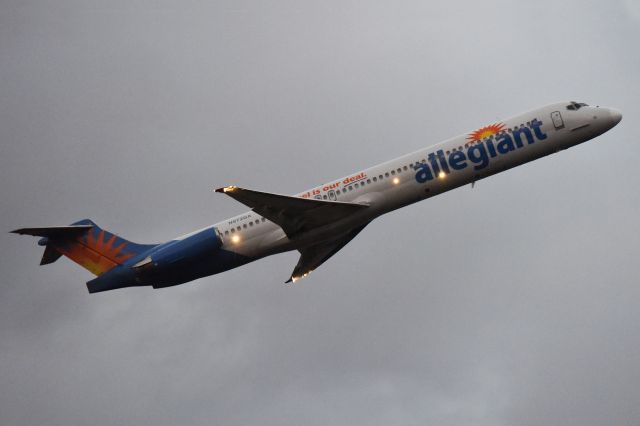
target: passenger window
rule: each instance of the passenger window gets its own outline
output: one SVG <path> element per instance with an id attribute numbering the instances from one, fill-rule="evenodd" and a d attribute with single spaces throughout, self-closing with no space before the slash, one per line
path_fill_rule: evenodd
<path id="1" fill-rule="evenodd" d="M 389 173 L 387 171 L 385 174 L 385 177 L 389 177 Z"/>
<path id="2" fill-rule="evenodd" d="M 379 175 L 379 179 L 382 180 L 383 179 L 383 175 L 381 175 L 383 174 Z"/>
<path id="3" fill-rule="evenodd" d="M 405 165 L 403 168 L 405 172 L 406 171 L 408 170 L 408 166 Z"/>
<path id="4" fill-rule="evenodd" d="M 377 177 L 374 176 L 373 179 L 374 183 L 375 182 L 377 181 Z"/>
<path id="5" fill-rule="evenodd" d="M 370 184 L 371 183 L 371 179 L 367 179 L 367 184 Z"/>
<path id="6" fill-rule="evenodd" d="M 323 195 L 323 199 L 326 200 L 328 199 L 327 195 Z"/>

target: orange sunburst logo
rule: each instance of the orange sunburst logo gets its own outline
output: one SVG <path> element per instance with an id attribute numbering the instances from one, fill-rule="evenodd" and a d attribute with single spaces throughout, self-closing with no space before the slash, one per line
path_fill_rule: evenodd
<path id="1" fill-rule="evenodd" d="M 497 123 L 495 124 L 489 125 L 481 128 L 471 133 L 467 136 L 467 140 L 471 142 L 475 142 L 480 141 L 486 138 L 488 138 L 497 134 L 503 130 L 505 126 L 501 123 Z"/>
<path id="2" fill-rule="evenodd" d="M 87 269 L 96 275 L 100 275 L 134 256 L 134 252 L 123 252 L 128 243 L 111 234 L 107 241 L 105 238 L 105 231 L 103 230 L 96 233 L 89 231 L 86 237 L 79 238 L 69 244 L 57 247 L 60 252 Z M 120 244 L 115 245 L 117 240 L 120 240 Z"/>
<path id="3" fill-rule="evenodd" d="M 132 253 L 121 253 L 127 244 L 124 241 L 116 247 L 113 247 L 114 243 L 116 240 L 116 235 L 111 235 L 110 239 L 105 242 L 105 231 L 101 229 L 96 238 L 92 232 L 89 232 L 86 239 L 87 246 L 116 263 L 120 264 L 135 255 Z"/>

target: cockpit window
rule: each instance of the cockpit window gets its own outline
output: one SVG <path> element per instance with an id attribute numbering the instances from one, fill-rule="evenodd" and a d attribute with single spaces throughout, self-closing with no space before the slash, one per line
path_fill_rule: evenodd
<path id="1" fill-rule="evenodd" d="M 568 105 L 567 104 L 566 109 L 576 111 L 574 110 L 579 110 L 580 108 L 584 106 L 588 106 L 588 104 L 584 103 L 580 103 L 573 101 Z"/>

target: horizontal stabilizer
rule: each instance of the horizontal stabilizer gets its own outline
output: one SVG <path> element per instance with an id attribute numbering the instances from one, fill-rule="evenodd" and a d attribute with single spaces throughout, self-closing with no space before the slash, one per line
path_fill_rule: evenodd
<path id="1" fill-rule="evenodd" d="M 366 204 L 320 200 L 275 194 L 245 189 L 233 186 L 223 187 L 214 191 L 224 193 L 253 209 L 257 213 L 279 225 L 290 238 L 298 233 L 329 224 L 345 218 L 357 212 L 370 207 Z"/>
<path id="2" fill-rule="evenodd" d="M 53 263 L 54 262 L 59 259 L 62 255 L 62 254 L 51 245 L 47 244 L 41 260 L 40 265 L 44 265 Z"/>
<path id="3" fill-rule="evenodd" d="M 27 228 L 22 228 L 11 231 L 11 233 L 26 235 L 46 237 L 51 239 L 72 238 L 82 234 L 92 228 L 92 225 L 74 225 L 70 226 L 59 226 L 49 227 Z"/>

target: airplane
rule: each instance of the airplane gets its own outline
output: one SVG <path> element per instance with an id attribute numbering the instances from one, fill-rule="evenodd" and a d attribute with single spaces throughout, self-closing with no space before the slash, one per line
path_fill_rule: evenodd
<path id="1" fill-rule="evenodd" d="M 270 193 L 232 186 L 214 189 L 248 206 L 252 210 L 161 244 L 135 244 L 101 228 L 89 219 L 78 221 L 69 226 L 22 228 L 10 232 L 41 237 L 37 244 L 45 247 L 41 265 L 53 263 L 63 254 L 97 276 L 86 283 L 89 293 L 138 286 L 150 286 L 155 289 L 173 286 L 232 269 L 264 257 L 297 249 L 301 256 L 287 282 L 295 282 L 311 273 L 345 246 L 373 220 L 383 214 L 468 184 L 517 166 L 585 142 L 611 129 L 622 120 L 619 110 L 570 101 L 551 104 L 477 129 L 426 148 L 328 182 L 293 196 Z"/>

